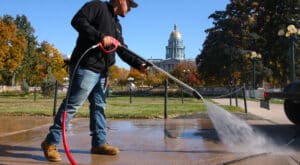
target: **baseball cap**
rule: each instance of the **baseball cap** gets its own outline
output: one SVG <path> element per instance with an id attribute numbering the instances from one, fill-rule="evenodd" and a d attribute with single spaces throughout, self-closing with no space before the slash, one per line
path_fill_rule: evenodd
<path id="1" fill-rule="evenodd" d="M 129 4 L 130 2 L 130 7 L 135 8 L 139 5 L 135 2 L 133 1 L 135 0 L 128 0 Z"/>

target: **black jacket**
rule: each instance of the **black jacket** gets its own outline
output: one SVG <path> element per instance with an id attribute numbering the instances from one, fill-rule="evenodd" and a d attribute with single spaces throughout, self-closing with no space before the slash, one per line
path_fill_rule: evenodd
<path id="1" fill-rule="evenodd" d="M 112 36 L 123 44 L 122 29 L 118 19 L 116 15 L 114 15 L 113 8 L 111 4 L 107 2 L 95 1 L 90 1 L 85 4 L 75 15 L 72 20 L 71 24 L 78 31 L 78 36 L 75 47 L 72 54 L 70 64 L 75 65 L 78 61 L 80 57 L 87 49 L 103 40 L 104 36 Z M 85 56 L 80 63 L 81 67 L 97 72 L 102 73 L 107 73 L 109 67 L 115 63 L 115 53 L 110 54 L 106 54 L 102 52 L 97 48 L 88 52 Z M 126 62 L 130 65 L 138 69 L 142 62 L 132 57 L 118 53 L 122 60 Z"/>

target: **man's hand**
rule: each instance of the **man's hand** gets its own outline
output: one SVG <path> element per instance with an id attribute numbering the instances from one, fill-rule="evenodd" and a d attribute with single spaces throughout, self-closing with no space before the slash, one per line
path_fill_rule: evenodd
<path id="1" fill-rule="evenodd" d="M 113 40 L 116 40 L 111 36 L 105 36 L 102 41 L 101 44 L 102 42 L 103 47 L 108 47 L 112 45 L 113 44 Z"/>

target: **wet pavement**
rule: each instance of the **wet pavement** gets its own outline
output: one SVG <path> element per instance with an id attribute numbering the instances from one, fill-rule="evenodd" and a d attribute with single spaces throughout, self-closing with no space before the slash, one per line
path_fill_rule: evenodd
<path id="1" fill-rule="evenodd" d="M 246 120 L 256 130 L 261 132 L 271 138 L 276 144 L 274 151 L 270 152 L 251 153 L 239 150 L 234 150 L 221 142 L 217 133 L 207 115 L 204 113 L 191 116 L 179 117 L 175 119 L 119 120 L 108 119 L 108 142 L 112 145 L 118 146 L 121 151 L 119 155 L 115 156 L 96 155 L 90 154 L 90 144 L 91 138 L 89 135 L 89 120 L 85 118 L 77 118 L 72 121 L 71 128 L 67 135 L 71 153 L 78 164 L 94 165 L 98 164 L 105 165 L 174 165 L 180 165 L 241 164 L 270 164 L 274 165 L 291 164 L 299 164 L 300 156 L 300 139 L 297 127 L 291 124 L 277 124 L 253 115 L 237 114 L 242 118 Z M 1 121 L 0 136 L 0 165 L 47 164 L 69 164 L 62 145 L 59 146 L 59 150 L 62 156 L 62 161 L 58 163 L 50 163 L 44 157 L 40 147 L 40 143 L 44 138 L 48 131 L 49 124 L 52 122 L 52 118 L 42 117 L 18 117 L 14 116 L 10 117 L 0 117 Z"/>
<path id="2" fill-rule="evenodd" d="M 3 137 L 11 135 L 18 134 L 25 132 L 26 132 L 29 130 L 35 129 L 39 129 L 43 127 L 50 126 L 50 124 L 53 120 L 52 118 L 40 116 L 0 116 L 1 125 L 0 130 L 0 138 Z"/>

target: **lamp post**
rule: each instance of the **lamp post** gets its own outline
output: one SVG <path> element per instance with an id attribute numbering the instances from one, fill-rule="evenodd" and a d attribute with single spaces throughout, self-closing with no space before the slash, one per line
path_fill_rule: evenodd
<path id="1" fill-rule="evenodd" d="M 284 36 L 288 38 L 290 38 L 290 50 L 291 52 L 289 60 L 290 61 L 290 65 L 291 75 L 290 80 L 293 81 L 296 79 L 295 68 L 295 50 L 294 45 L 298 35 L 300 35 L 300 29 L 297 29 L 294 24 L 293 26 L 292 24 L 288 26 L 286 32 L 284 29 L 280 29 L 278 32 L 278 36 Z"/>
<path id="2" fill-rule="evenodd" d="M 128 77 L 127 81 L 128 79 L 128 86 L 130 98 L 130 105 L 132 102 L 132 91 L 134 78 L 132 77 Z"/>
<path id="3" fill-rule="evenodd" d="M 251 51 L 250 53 L 245 56 L 250 59 L 252 63 L 253 67 L 253 72 L 252 77 L 253 75 L 252 80 L 252 87 L 254 91 L 256 87 L 256 62 L 262 58 L 262 55 L 261 54 L 254 51 Z"/>

